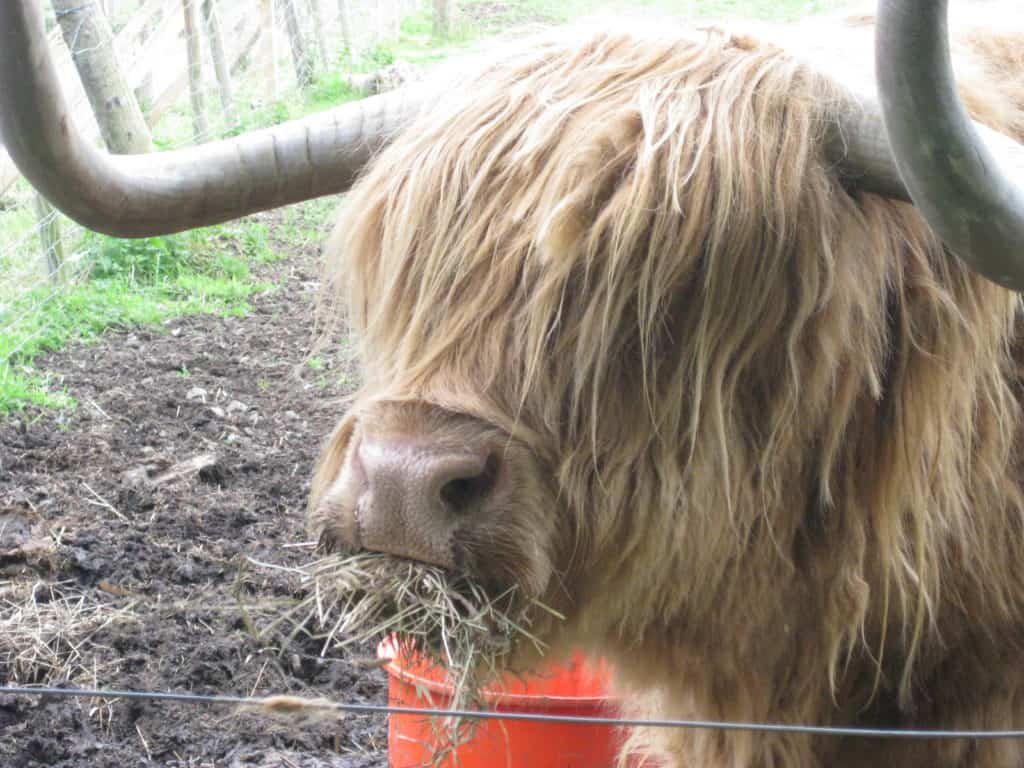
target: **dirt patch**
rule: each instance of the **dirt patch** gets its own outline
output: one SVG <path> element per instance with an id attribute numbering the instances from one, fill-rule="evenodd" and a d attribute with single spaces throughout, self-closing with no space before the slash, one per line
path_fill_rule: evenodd
<path id="1" fill-rule="evenodd" d="M 276 289 L 252 298 L 253 312 L 241 318 L 195 317 L 171 321 L 158 328 L 128 328 L 106 333 L 96 344 L 68 349 L 38 362 L 61 380 L 80 406 L 71 413 L 27 412 L 0 422 L 0 619 L 18 632 L 0 633 L 0 683 L 55 681 L 102 687 L 246 695 L 290 693 L 357 702 L 384 702 L 385 675 L 367 664 L 373 648 L 361 648 L 349 658 L 321 658 L 317 644 L 296 639 L 283 653 L 279 631 L 255 637 L 251 626 L 297 598 L 288 575 L 252 565 L 252 560 L 293 566 L 309 560 L 303 509 L 316 450 L 345 408 L 339 402 L 357 376 L 343 352 L 306 364 L 317 275 L 317 243 L 300 249 L 276 242 L 288 260 L 261 267 L 258 276 Z M 386 723 L 383 717 L 356 717 L 302 724 L 219 708 L 137 702 L 0 696 L 0 764 L 13 767 L 280 766 L 368 768 L 386 765 Z M 260 216 L 273 233 L 282 213 Z"/>

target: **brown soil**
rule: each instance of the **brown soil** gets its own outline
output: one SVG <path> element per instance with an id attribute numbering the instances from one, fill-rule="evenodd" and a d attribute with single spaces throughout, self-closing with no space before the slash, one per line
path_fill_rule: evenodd
<path id="1" fill-rule="evenodd" d="M 0 421 L 0 628 L 0 683 L 52 682 L 115 688 L 246 695 L 289 693 L 356 702 L 385 702 L 385 675 L 368 664 L 373 648 L 361 648 L 350 657 L 321 657 L 319 643 L 301 638 L 285 645 L 279 630 L 255 638 L 249 622 L 262 629 L 297 595 L 294 577 L 251 563 L 300 564 L 312 558 L 305 542 L 303 507 L 318 446 L 344 409 L 338 400 L 356 377 L 343 355 L 322 357 L 322 368 L 304 364 L 311 336 L 311 302 L 316 290 L 317 242 L 303 248 L 277 243 L 287 260 L 262 267 L 259 277 L 277 288 L 252 299 L 252 313 L 240 318 L 191 317 L 153 328 L 127 328 L 108 332 L 94 344 L 74 347 L 41 361 L 80 403 L 71 413 L 28 412 Z M 386 722 L 382 716 L 301 723 L 211 706 L 0 695 L 0 764 L 13 768 L 48 766 L 87 768 L 137 766 L 337 766 L 365 768 L 386 765 Z M 31 629 L 55 606 L 67 616 L 62 637 Z M 263 215 L 272 233 L 282 214 Z M 50 654 L 49 666 L 29 657 Z M 250 607 L 247 619 L 237 605 L 242 600 Z"/>

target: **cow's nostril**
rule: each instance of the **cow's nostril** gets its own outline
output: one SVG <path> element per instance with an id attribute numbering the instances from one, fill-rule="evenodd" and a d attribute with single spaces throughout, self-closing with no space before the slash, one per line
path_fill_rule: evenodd
<path id="1" fill-rule="evenodd" d="M 459 513 L 467 511 L 477 503 L 484 500 L 490 493 L 494 486 L 497 478 L 498 464 L 497 456 L 491 454 L 480 468 L 464 472 L 447 480 L 440 488 L 440 497 L 447 507 L 453 511 Z"/>

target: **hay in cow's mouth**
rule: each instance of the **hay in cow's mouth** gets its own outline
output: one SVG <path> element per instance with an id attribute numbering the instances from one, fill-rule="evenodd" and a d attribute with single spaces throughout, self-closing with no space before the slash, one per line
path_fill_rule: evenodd
<path id="1" fill-rule="evenodd" d="M 378 553 L 362 553 L 350 556 L 330 555 L 301 569 L 311 592 L 299 612 L 303 629 L 323 641 L 322 653 L 393 634 L 400 636 L 399 653 L 414 651 L 444 667 L 453 690 L 452 703 L 453 708 L 482 706 L 481 689 L 496 672 L 506 670 L 515 644 L 529 642 L 542 654 L 546 646 L 531 630 L 532 618 L 539 610 L 561 620 L 557 611 L 524 596 L 514 586 L 493 595 L 471 579 L 434 566 Z"/>

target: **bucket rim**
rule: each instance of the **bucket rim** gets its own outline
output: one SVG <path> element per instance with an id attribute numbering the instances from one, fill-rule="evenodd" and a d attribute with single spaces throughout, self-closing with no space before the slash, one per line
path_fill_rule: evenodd
<path id="1" fill-rule="evenodd" d="M 564 695 L 517 693 L 493 690 L 485 686 L 481 691 L 484 701 L 489 705 L 499 709 L 510 709 L 518 707 L 528 707 L 532 709 L 555 709 L 559 708 L 600 709 L 616 706 L 619 702 L 618 698 L 609 694 L 605 695 L 570 696 Z M 426 677 L 402 666 L 398 658 L 398 641 L 396 637 L 390 636 L 381 641 L 377 647 L 378 658 L 388 660 L 384 667 L 388 674 L 415 688 L 421 687 L 433 694 L 438 694 L 451 700 L 452 688 L 449 684 Z M 425 664 L 429 663 L 419 654 L 413 651 L 412 658 Z"/>

